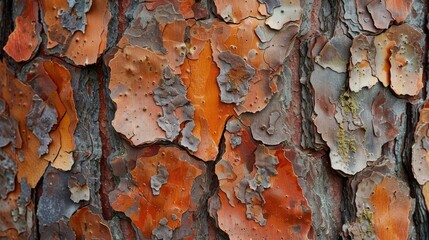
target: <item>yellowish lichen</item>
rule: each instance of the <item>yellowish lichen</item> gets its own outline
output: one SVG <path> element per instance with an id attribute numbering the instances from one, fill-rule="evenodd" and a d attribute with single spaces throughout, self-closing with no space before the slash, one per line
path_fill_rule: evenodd
<path id="1" fill-rule="evenodd" d="M 353 136 L 344 129 L 344 126 L 342 121 L 339 125 L 339 129 L 337 133 L 337 139 L 338 153 L 345 159 L 349 159 L 349 153 L 352 152 L 356 152 L 356 142 Z"/>
<path id="2" fill-rule="evenodd" d="M 343 116 L 349 114 L 351 114 L 354 119 L 357 119 L 358 117 L 358 109 L 359 107 L 357 101 L 357 94 L 353 92 L 344 91 L 343 94 L 340 95 L 339 102 L 341 106 Z"/>
<path id="3" fill-rule="evenodd" d="M 362 220 L 366 220 L 371 223 L 372 226 L 373 213 L 374 214 L 373 212 L 366 208 L 363 211 L 362 216 Z"/>
<path id="4" fill-rule="evenodd" d="M 360 229 L 362 236 L 364 236 L 370 238 L 374 235 L 374 230 L 373 217 L 374 213 L 370 210 L 366 208 L 365 208 L 362 213 L 359 220 L 360 224 Z"/>
<path id="5" fill-rule="evenodd" d="M 350 132 L 345 129 L 345 124 L 347 124 L 346 116 L 350 114 L 353 119 L 359 119 L 358 109 L 359 111 L 359 106 L 357 102 L 357 97 L 356 93 L 347 91 L 346 89 L 343 89 L 338 101 L 341 109 L 341 113 L 344 118 L 339 124 L 339 128 L 336 137 L 338 152 L 341 157 L 347 162 L 350 158 L 349 154 L 352 152 L 356 152 L 356 142 L 354 136 Z"/>
<path id="6" fill-rule="evenodd" d="M 258 172 L 256 172 L 255 177 L 255 179 L 258 185 L 261 185 L 263 182 L 263 176 Z"/>

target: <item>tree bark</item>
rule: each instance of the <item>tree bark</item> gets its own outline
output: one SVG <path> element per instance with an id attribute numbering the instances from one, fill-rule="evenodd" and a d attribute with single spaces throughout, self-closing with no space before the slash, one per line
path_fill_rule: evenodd
<path id="1" fill-rule="evenodd" d="M 429 158 L 427 105 L 429 4 L 426 0 L 400 1 L 387 0 L 359 1 L 337 0 L 257 0 L 237 1 L 203 0 L 116 1 L 112 0 L 73 1 L 57 0 L 0 0 L 0 211 L 0 239 L 384 239 L 429 239 Z"/>

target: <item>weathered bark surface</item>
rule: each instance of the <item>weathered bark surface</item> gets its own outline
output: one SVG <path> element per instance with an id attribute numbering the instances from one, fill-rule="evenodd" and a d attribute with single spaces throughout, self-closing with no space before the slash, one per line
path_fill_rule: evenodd
<path id="1" fill-rule="evenodd" d="M 429 4 L 426 0 L 248 0 L 244 1 L 198 0 L 115 1 L 111 0 L 0 0 L 0 196 L 0 239 L 350 239 L 429 239 L 429 121 L 427 97 L 428 88 Z"/>

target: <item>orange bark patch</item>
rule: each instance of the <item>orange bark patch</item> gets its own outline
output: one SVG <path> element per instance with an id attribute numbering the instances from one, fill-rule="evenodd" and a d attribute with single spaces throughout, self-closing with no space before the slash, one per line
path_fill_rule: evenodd
<path id="1" fill-rule="evenodd" d="M 156 105 L 153 99 L 153 90 L 159 86 L 163 67 L 166 63 L 165 59 L 151 51 L 137 46 L 126 46 L 125 48 L 117 52 L 114 58 L 110 61 L 109 65 L 111 69 L 111 80 L 109 86 L 111 92 L 111 96 L 117 107 L 115 118 L 112 123 L 116 130 L 127 138 L 134 145 L 138 145 L 155 141 L 159 139 L 165 138 L 165 132 L 157 125 L 157 119 L 161 116 L 162 112 L 161 107 Z"/>
<path id="2" fill-rule="evenodd" d="M 70 219 L 70 225 L 75 233 L 78 240 L 85 239 L 112 239 L 112 235 L 108 226 L 105 222 L 100 216 L 93 213 L 87 206 L 78 210 Z"/>
<path id="3" fill-rule="evenodd" d="M 194 17 L 194 12 L 192 8 L 196 1 L 194 0 L 181 0 L 179 6 L 179 12 L 182 14 L 185 19 L 192 18 Z"/>
<path id="4" fill-rule="evenodd" d="M 158 0 L 154 1 L 148 1 L 145 5 L 147 9 L 151 11 L 162 5 L 168 4 L 172 4 L 177 12 L 181 13 L 185 19 L 192 18 L 194 17 L 193 5 L 195 4 L 195 0 Z"/>
<path id="5" fill-rule="evenodd" d="M 273 94 L 273 93 L 277 92 L 277 85 L 275 79 L 271 79 L 270 73 L 268 70 L 258 71 L 254 78 L 250 80 L 249 92 L 244 98 L 243 103 L 235 107 L 236 114 L 242 114 L 240 113 L 248 112 L 255 113 L 264 109 L 269 102 Z"/>
<path id="6" fill-rule="evenodd" d="M 218 177 L 219 181 L 220 190 L 225 193 L 230 205 L 235 206 L 239 203 L 235 197 L 234 188 L 247 174 L 254 174 L 253 164 L 254 162 L 254 153 L 258 145 L 253 140 L 249 130 L 244 128 L 241 124 L 240 126 L 237 132 L 233 133 L 226 131 L 225 134 L 225 152 L 220 161 L 216 164 L 215 172 Z M 237 146 L 233 147 L 231 143 L 234 137 L 239 137 L 241 143 Z M 232 118 L 228 124 L 239 121 L 235 118 Z"/>
<path id="7" fill-rule="evenodd" d="M 97 59 L 103 52 L 106 48 L 107 42 L 108 25 L 111 18 L 111 14 L 108 7 L 108 0 L 93 0 L 92 3 L 91 10 L 87 14 L 88 25 L 86 25 L 85 33 L 78 31 L 73 35 L 70 44 L 64 54 L 66 56 L 72 60 L 77 65 L 86 65 L 96 63 Z"/>
<path id="8" fill-rule="evenodd" d="M 385 177 L 382 182 L 375 187 L 374 193 L 370 198 L 375 210 L 373 217 L 374 228 L 375 232 L 379 239 L 408 239 L 408 230 L 410 221 L 409 218 L 409 213 L 411 210 L 411 200 L 408 193 L 401 190 L 399 182 L 394 177 Z"/>
<path id="9" fill-rule="evenodd" d="M 4 100 L 9 111 L 9 115 L 17 120 L 19 129 L 19 133 L 21 137 L 19 143 L 17 143 L 11 148 L 6 147 L 4 150 L 15 161 L 18 166 L 17 178 L 19 182 L 22 177 L 26 177 L 29 185 L 34 188 L 47 167 L 48 162 L 38 157 L 38 149 L 40 144 L 37 138 L 27 127 L 27 116 L 32 106 L 32 100 L 34 93 L 31 87 L 14 78 L 7 70 L 4 64 L 0 62 L 0 74 L 1 78 L 0 93 L 0 97 Z"/>
<path id="10" fill-rule="evenodd" d="M 386 86 L 389 84 L 396 94 L 414 96 L 419 93 L 423 86 L 422 50 L 419 42 L 422 37 L 422 33 L 406 23 L 401 25 L 390 27 L 387 31 L 374 38 L 374 44 L 376 48 L 375 65 L 375 72 L 378 79 Z"/>
<path id="11" fill-rule="evenodd" d="M 188 21 L 188 25 L 190 25 L 191 26 L 190 33 L 190 40 L 188 46 L 187 54 L 187 58 L 188 58 L 192 60 L 198 60 L 200 54 L 205 47 L 207 42 L 212 36 L 213 29 L 211 27 L 201 26 L 197 24 L 196 24 L 192 26 L 192 21 Z"/>
<path id="12" fill-rule="evenodd" d="M 206 43 L 202 51 L 199 56 L 199 60 L 186 60 L 182 67 L 182 76 L 185 86 L 189 86 L 187 95 L 195 109 L 195 117 L 194 115 L 195 126 L 193 133 L 197 138 L 201 140 L 198 150 L 194 155 L 205 160 L 214 160 L 218 152 L 218 146 L 222 133 L 223 129 L 228 118 L 233 115 L 233 105 L 225 104 L 220 101 L 219 88 L 216 81 L 219 71 L 212 58 L 212 52 L 209 43 Z"/>
<path id="13" fill-rule="evenodd" d="M 405 21 L 405 20 L 411 11 L 411 6 L 413 2 L 413 0 L 385 0 L 386 4 L 386 8 L 391 14 L 394 19 L 399 23 Z"/>
<path id="14" fill-rule="evenodd" d="M 275 89 L 271 89 L 270 84 L 273 80 L 269 67 L 264 60 L 264 50 L 260 49 L 259 45 L 260 43 L 259 39 L 255 33 L 256 27 L 262 24 L 262 20 L 257 20 L 253 18 L 248 18 L 236 25 L 230 26 L 231 30 L 229 37 L 222 42 L 218 43 L 218 49 L 222 51 L 229 51 L 241 57 L 251 66 L 256 69 L 256 75 L 249 81 L 249 92 L 244 97 L 244 101 L 239 105 L 235 107 L 235 111 L 239 114 L 246 112 L 253 112 L 261 111 L 268 103 L 272 95 L 275 91 Z"/>
<path id="15" fill-rule="evenodd" d="M 303 195 L 301 188 L 298 183 L 296 175 L 293 172 L 292 166 L 289 160 L 285 158 L 283 150 L 280 150 L 275 153 L 280 162 L 276 169 L 279 175 L 271 178 L 271 187 L 263 192 L 264 202 L 262 214 L 266 219 L 266 225 L 262 226 L 254 221 L 246 218 L 246 209 L 245 205 L 239 203 L 234 206 L 230 205 L 226 196 L 223 192 L 219 192 L 222 208 L 217 212 L 219 227 L 228 234 L 231 239 L 249 239 L 253 238 L 260 239 L 308 239 L 308 235 L 311 225 L 311 211 Z"/>
<path id="16" fill-rule="evenodd" d="M 375 73 L 380 82 L 382 82 L 385 87 L 386 87 L 391 84 L 390 83 L 390 63 L 389 59 L 390 55 L 390 50 L 395 44 L 395 42 L 387 38 L 387 37 L 384 33 L 374 37 L 374 44 L 376 48 L 375 67 Z"/>
<path id="17" fill-rule="evenodd" d="M 43 18 L 46 25 L 46 30 L 48 38 L 47 48 L 50 49 L 60 45 L 60 55 L 64 55 L 73 61 L 77 65 L 87 65 L 95 63 L 97 59 L 103 52 L 106 48 L 107 40 L 108 25 L 111 18 L 111 14 L 109 10 L 107 0 L 96 0 L 92 1 L 90 9 L 86 14 L 87 24 L 85 27 L 85 32 L 77 31 L 74 34 L 63 26 L 61 20 L 61 15 L 70 10 L 66 0 L 62 0 L 58 1 L 54 0 L 42 0 L 41 5 L 42 6 Z"/>
<path id="18" fill-rule="evenodd" d="M 167 51 L 166 57 L 168 61 L 170 66 L 174 71 L 174 73 L 179 74 L 181 73 L 180 67 L 183 63 L 186 55 L 186 45 L 184 42 L 185 29 L 187 25 L 185 21 L 176 21 L 165 26 L 163 32 L 163 43 L 164 47 Z"/>
<path id="19" fill-rule="evenodd" d="M 237 131 L 225 132 L 226 148 L 225 155 L 216 166 L 216 174 L 219 179 L 220 192 L 218 191 L 221 205 L 217 213 L 217 221 L 220 228 L 228 234 L 231 239 L 249 239 L 253 238 L 260 239 L 307 239 L 311 224 L 311 211 L 299 185 L 291 163 L 285 156 L 284 150 L 270 150 L 262 145 L 258 147 L 253 141 L 248 130 L 240 124 Z M 241 139 L 241 143 L 234 148 L 230 141 L 238 135 Z M 264 171 L 271 172 L 269 179 L 265 179 Z M 276 165 L 274 161 L 274 157 L 279 161 Z M 249 185 L 243 189 L 243 184 Z M 257 189 L 264 188 L 262 192 Z M 256 182 L 258 187 L 253 186 Z"/>
<path id="20" fill-rule="evenodd" d="M 161 219 L 166 218 L 168 221 L 168 226 L 174 230 L 176 228 L 181 225 L 182 214 L 192 207 L 191 196 L 191 190 L 194 180 L 198 175 L 202 174 L 202 170 L 194 164 L 193 159 L 185 152 L 177 148 L 169 147 L 162 147 L 156 155 L 148 157 L 142 156 L 137 159 L 136 168 L 131 172 L 132 178 L 135 184 L 128 186 L 128 189 L 124 192 L 117 190 L 111 193 L 110 196 L 113 208 L 118 211 L 122 211 L 131 218 L 133 222 L 142 232 L 144 237 L 151 238 L 152 230 L 157 227 Z M 153 177 L 159 174 L 160 168 L 164 168 L 169 173 L 165 183 L 160 186 L 158 195 L 153 195 L 154 185 L 151 181 Z"/>
<path id="21" fill-rule="evenodd" d="M 56 108 L 58 115 L 57 126 L 50 134 L 52 141 L 49 147 L 49 153 L 42 157 L 50 162 L 53 167 L 66 171 L 71 169 L 74 162 L 72 153 L 75 149 L 74 134 L 77 126 L 78 120 L 76 111 L 71 83 L 71 76 L 69 71 L 64 66 L 52 61 L 44 61 L 39 63 L 37 70 L 38 73 L 36 78 L 32 80 L 32 84 L 39 89 L 39 93 L 44 100 Z"/>
<path id="22" fill-rule="evenodd" d="M 223 49 L 218 49 L 224 51 L 228 50 L 235 54 L 240 56 L 245 59 L 248 64 L 257 69 L 269 69 L 268 65 L 264 62 L 263 55 L 263 50 L 259 48 L 259 39 L 255 33 L 256 27 L 263 24 L 263 20 L 258 20 L 254 18 L 247 18 L 239 24 L 230 26 L 231 31 L 229 36 L 222 44 Z"/>

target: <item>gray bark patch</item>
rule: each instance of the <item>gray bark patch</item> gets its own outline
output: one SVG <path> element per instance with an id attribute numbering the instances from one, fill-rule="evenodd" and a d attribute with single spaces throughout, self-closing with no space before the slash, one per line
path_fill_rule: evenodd
<path id="1" fill-rule="evenodd" d="M 12 192 L 15 188 L 15 177 L 17 173 L 17 166 L 15 162 L 5 154 L 1 151 L 0 152 L 0 199 L 6 199 L 7 196 L 9 192 Z"/>
<path id="2" fill-rule="evenodd" d="M 219 53 L 219 63 L 220 73 L 217 79 L 218 84 L 221 91 L 221 101 L 227 103 L 234 103 L 238 105 L 244 100 L 244 96 L 248 93 L 249 89 L 249 82 L 255 74 L 255 69 L 245 62 L 243 58 L 230 52 L 229 51 Z"/>
<path id="3" fill-rule="evenodd" d="M 157 169 L 157 175 L 151 177 L 151 181 L 150 182 L 152 190 L 152 194 L 156 196 L 160 194 L 160 190 L 162 186 L 162 185 L 166 184 L 169 176 L 169 174 L 166 167 L 162 165 L 159 165 Z"/>
<path id="4" fill-rule="evenodd" d="M 27 126 L 33 133 L 38 139 L 40 143 L 40 146 L 38 150 L 39 157 L 47 153 L 48 153 L 48 146 L 52 140 L 49 133 L 54 125 L 57 124 L 57 113 L 55 108 L 46 104 L 38 95 L 33 95 L 33 106 L 27 117 Z"/>

